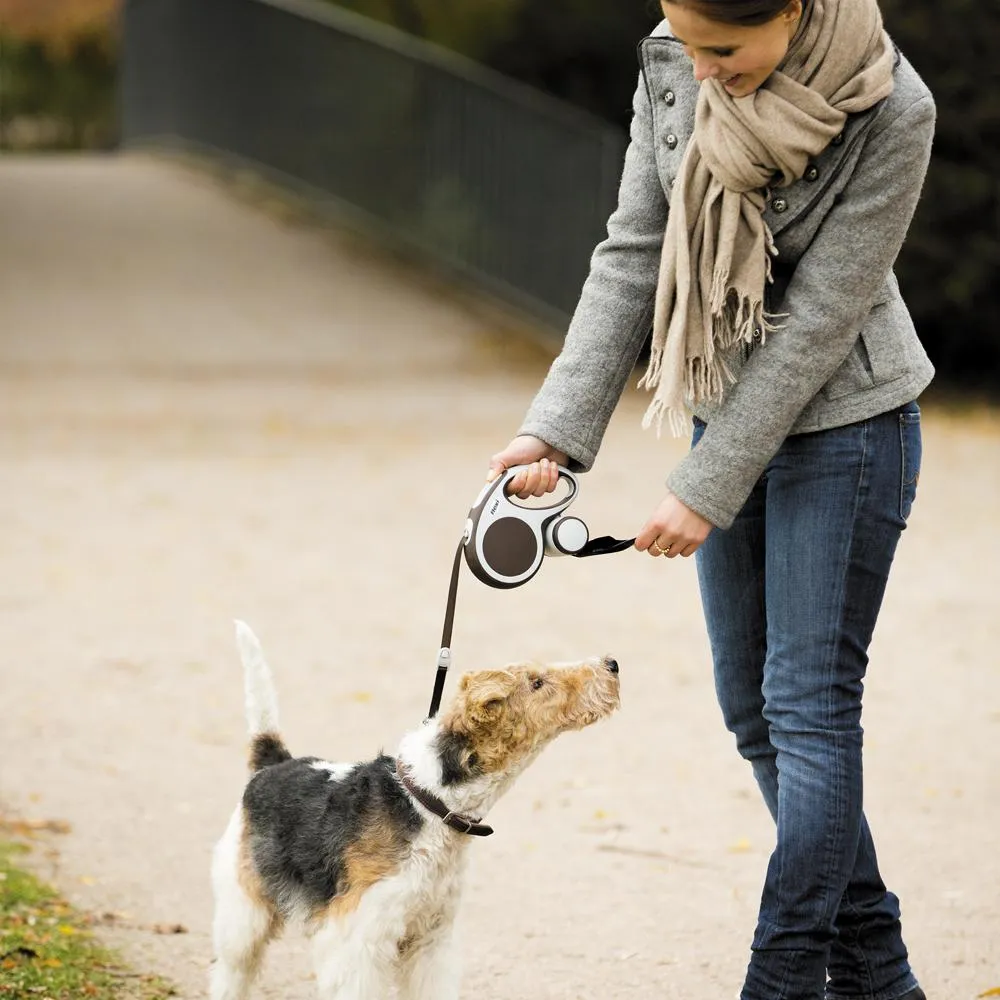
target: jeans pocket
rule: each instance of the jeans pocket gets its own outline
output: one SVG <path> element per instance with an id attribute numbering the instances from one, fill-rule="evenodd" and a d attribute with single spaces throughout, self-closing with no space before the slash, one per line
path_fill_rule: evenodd
<path id="1" fill-rule="evenodd" d="M 901 471 L 899 513 L 904 522 L 908 519 L 916 496 L 922 457 L 922 444 L 920 414 L 919 406 L 914 402 L 903 407 L 899 412 L 899 423 L 901 454 Z"/>

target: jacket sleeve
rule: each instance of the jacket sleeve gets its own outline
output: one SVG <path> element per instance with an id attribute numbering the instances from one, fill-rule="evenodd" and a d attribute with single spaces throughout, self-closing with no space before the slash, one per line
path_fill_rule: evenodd
<path id="1" fill-rule="evenodd" d="M 797 265 L 783 301 L 781 327 L 769 334 L 766 343 L 754 351 L 706 428 L 700 442 L 673 470 L 666 484 L 681 501 L 720 528 L 729 528 L 767 465 L 782 444 L 800 413 L 846 359 L 897 257 L 916 208 L 929 161 L 936 113 L 932 97 L 921 97 L 885 126 L 874 125 L 846 187 Z"/>
<path id="2" fill-rule="evenodd" d="M 608 236 L 594 250 L 589 272 L 562 349 L 530 407 L 519 433 L 535 435 L 571 457 L 571 467 L 581 472 L 592 466 L 608 423 L 651 326 L 660 255 L 667 219 L 667 203 L 654 158 L 652 109 L 642 76 L 633 100 L 633 115 L 617 206 L 607 225 Z"/>

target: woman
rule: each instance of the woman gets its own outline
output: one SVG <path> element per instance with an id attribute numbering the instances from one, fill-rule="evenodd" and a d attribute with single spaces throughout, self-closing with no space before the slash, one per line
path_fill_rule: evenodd
<path id="1" fill-rule="evenodd" d="M 902 940 L 897 898 L 884 887 L 862 805 L 862 684 L 870 641 L 897 541 L 914 499 L 920 460 L 919 395 L 933 375 L 891 270 L 917 203 L 929 159 L 936 110 L 930 92 L 885 34 L 875 0 L 664 0 L 665 20 L 640 48 L 642 69 L 617 208 L 593 262 L 564 345 L 515 439 L 490 461 L 490 479 L 514 464 L 530 465 L 511 488 L 524 498 L 554 489 L 557 464 L 587 470 L 652 323 L 652 356 L 643 383 L 654 392 L 646 423 L 667 417 L 676 431 L 694 413 L 693 448 L 667 478 L 668 493 L 638 534 L 636 548 L 655 557 L 695 554 L 723 718 L 752 769 L 778 827 L 741 1000 L 923 1000 Z"/>

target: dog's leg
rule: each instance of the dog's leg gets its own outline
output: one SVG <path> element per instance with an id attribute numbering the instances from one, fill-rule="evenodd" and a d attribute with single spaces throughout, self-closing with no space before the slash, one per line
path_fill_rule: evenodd
<path id="1" fill-rule="evenodd" d="M 242 822 L 241 811 L 237 809 L 213 854 L 212 879 L 215 902 L 213 929 L 215 960 L 211 971 L 210 1000 L 245 1000 L 260 967 L 266 945 L 274 934 L 276 925 L 273 911 L 259 900 L 253 898 L 241 882 L 240 874 L 242 861 L 241 846 Z"/>
<path id="2" fill-rule="evenodd" d="M 386 928 L 371 920 L 358 920 L 356 912 L 344 919 L 330 920 L 313 934 L 313 952 L 318 991 L 321 1000 L 386 1000 L 393 995 L 394 969 L 397 934 L 386 934 Z"/>
<path id="3" fill-rule="evenodd" d="M 458 1000 L 460 980 L 460 965 L 453 927 L 445 927 L 436 931 L 400 959 L 398 983 L 400 1000 Z"/>

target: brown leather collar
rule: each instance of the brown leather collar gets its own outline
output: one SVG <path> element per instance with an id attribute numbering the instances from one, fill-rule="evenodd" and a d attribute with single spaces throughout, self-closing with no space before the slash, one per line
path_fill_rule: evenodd
<path id="1" fill-rule="evenodd" d="M 399 780 L 416 801 L 433 814 L 437 816 L 449 827 L 457 832 L 474 836 L 488 836 L 494 833 L 493 828 L 480 822 L 479 819 L 451 811 L 441 799 L 414 783 L 404 766 L 397 761 L 395 768 Z"/>

